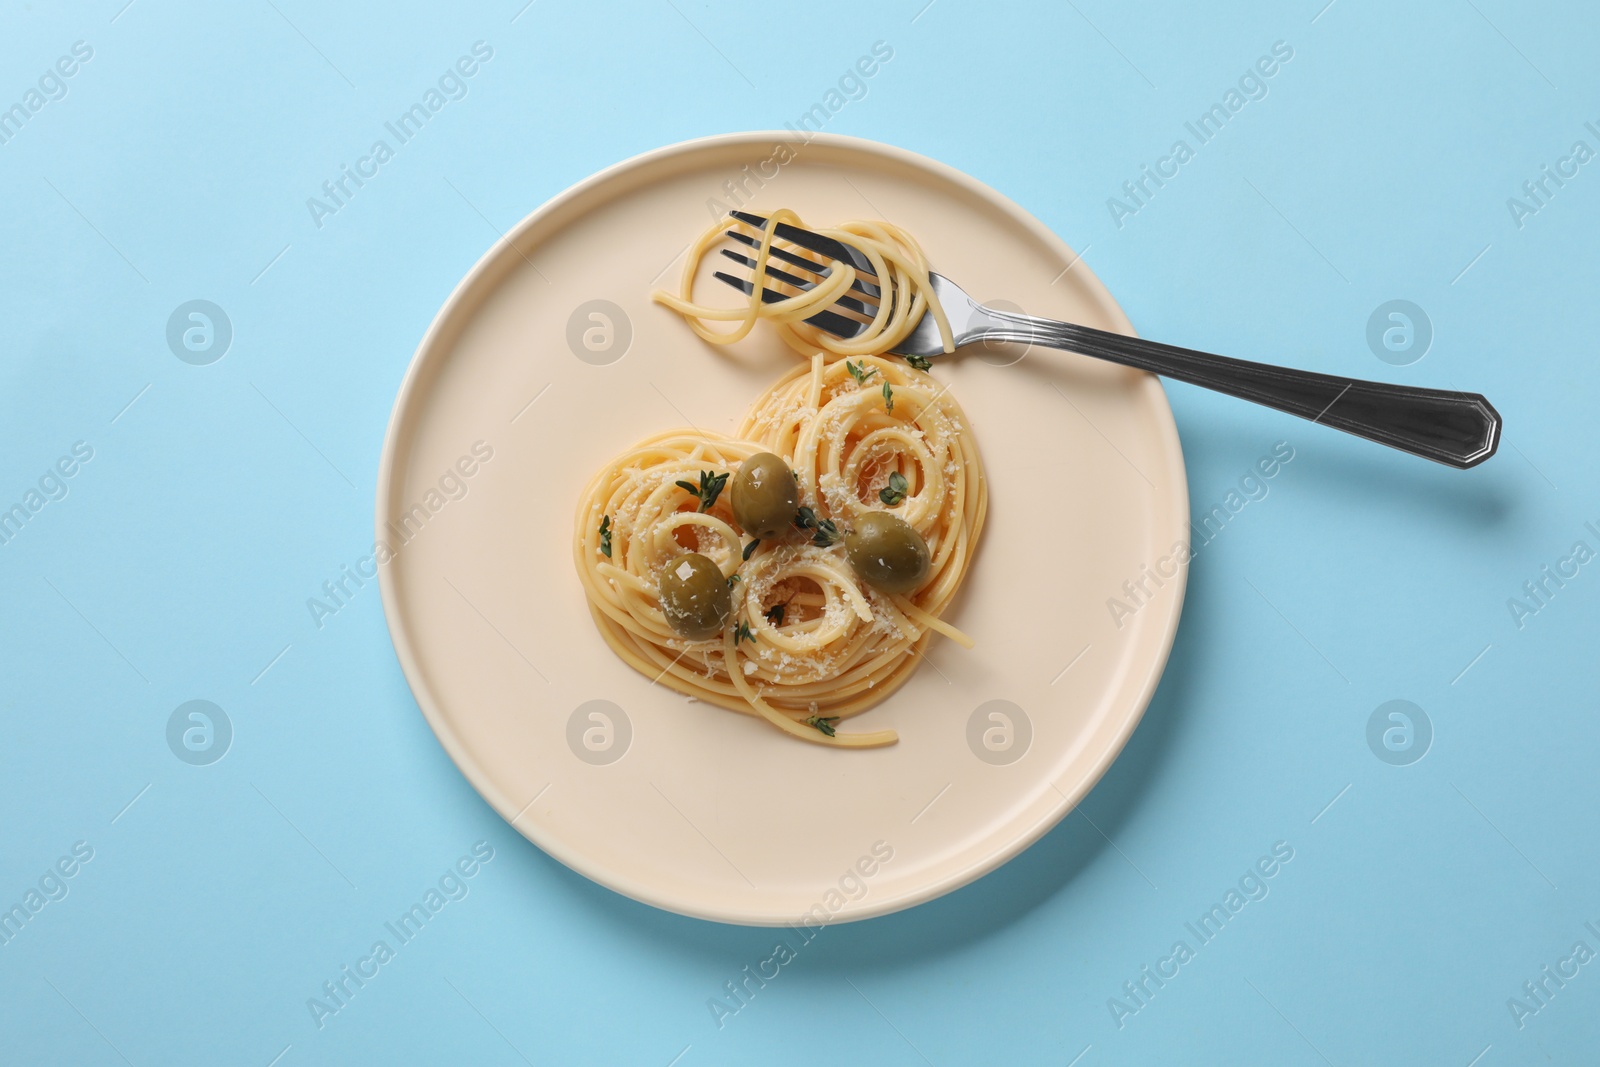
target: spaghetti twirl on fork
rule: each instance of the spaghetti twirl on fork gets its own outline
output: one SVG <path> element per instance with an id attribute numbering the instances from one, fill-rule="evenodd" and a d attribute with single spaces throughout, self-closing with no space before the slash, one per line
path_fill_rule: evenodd
<path id="1" fill-rule="evenodd" d="M 930 284 L 928 261 L 919 244 L 905 230 L 883 221 L 849 221 L 836 228 L 812 231 L 850 245 L 868 259 L 876 276 L 862 279 L 881 289 L 881 297 L 865 329 L 846 340 L 802 321 L 818 312 L 830 309 L 839 298 L 851 296 L 851 285 L 861 276 L 850 263 L 832 260 L 826 277 L 807 278 L 816 285 L 806 291 L 768 275 L 775 266 L 771 249 L 806 252 L 804 258 L 814 260 L 816 255 L 775 237 L 777 224 L 805 225 L 793 211 L 782 209 L 770 213 L 767 226 L 759 229 L 737 220 L 733 223 L 759 240 L 755 247 L 752 291 L 743 308 L 725 308 L 695 302 L 695 280 L 703 257 L 721 241 L 729 224 L 720 220 L 705 231 L 689 249 L 677 295 L 660 289 L 651 294 L 653 300 L 681 313 L 699 336 L 710 343 L 729 344 L 744 338 L 759 320 L 774 325 L 786 343 L 805 356 L 820 349 L 834 355 L 858 356 L 888 353 L 911 333 L 926 312 L 934 316 L 946 352 L 953 351 L 953 336 L 944 312 Z M 766 303 L 760 294 L 764 287 L 787 295 L 781 302 Z M 734 323 L 733 329 L 719 329 L 708 324 L 715 322 Z"/>

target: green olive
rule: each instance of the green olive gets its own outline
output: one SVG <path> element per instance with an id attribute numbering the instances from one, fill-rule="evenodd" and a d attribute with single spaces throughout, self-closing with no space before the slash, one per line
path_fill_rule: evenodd
<path id="1" fill-rule="evenodd" d="M 680 635 L 691 640 L 709 639 L 721 632 L 732 613 L 732 596 L 728 582 L 717 565 L 707 557 L 697 553 L 674 558 L 663 567 L 659 580 L 661 609 L 669 625 Z"/>
<path id="2" fill-rule="evenodd" d="M 743 462 L 731 485 L 731 506 L 735 520 L 747 535 L 762 539 L 775 537 L 790 529 L 796 515 L 799 501 L 799 489 L 797 480 L 784 459 L 772 453 L 758 453 Z"/>
<path id="3" fill-rule="evenodd" d="M 897 516 L 881 511 L 871 511 L 861 516 L 844 538 L 851 566 L 866 582 L 888 593 L 906 593 L 916 588 L 927 575 L 930 565 L 930 554 L 926 543 L 916 530 Z"/>

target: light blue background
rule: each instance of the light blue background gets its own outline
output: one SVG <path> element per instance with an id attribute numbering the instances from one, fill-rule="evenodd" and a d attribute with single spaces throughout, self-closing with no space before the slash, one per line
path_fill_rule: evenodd
<path id="1" fill-rule="evenodd" d="M 0 152 L 0 311 L 6 323 L 0 402 L 0 498 L 11 503 L 79 439 L 95 456 L 0 554 L 4 746 L 0 748 L 0 903 L 10 906 L 78 839 L 96 855 L 0 954 L 0 1059 L 9 1064 L 678 1063 L 1420 1064 L 1594 1063 L 1600 1032 L 1600 963 L 1591 963 L 1519 1030 L 1505 1002 L 1600 922 L 1595 642 L 1600 568 L 1588 566 L 1519 631 L 1505 603 L 1600 520 L 1594 425 L 1599 163 L 1590 164 L 1519 230 L 1505 202 L 1600 119 L 1593 6 L 1502 0 L 1300 2 L 1000 4 L 953 0 L 787 5 L 778 28 L 730 3 L 355 5 L 100 0 L 6 5 L 0 41 L 0 107 L 82 39 L 95 56 Z M 318 631 L 304 601 L 370 544 L 375 467 L 392 399 L 415 344 L 451 287 L 503 229 L 573 181 L 642 150 L 706 133 L 779 127 L 806 111 L 878 39 L 895 57 L 826 128 L 900 144 L 962 168 L 1021 202 L 1080 250 L 1145 336 L 1328 371 L 1486 393 L 1507 421 L 1500 455 L 1460 474 L 1186 386 L 1170 386 L 1196 509 L 1210 507 L 1280 438 L 1297 457 L 1194 563 L 1181 629 L 1161 688 L 1130 746 L 1081 808 L 1022 857 L 967 889 L 908 913 L 825 932 L 720 1031 L 705 1001 L 770 950 L 774 934 L 665 915 L 594 886 L 529 846 L 478 799 L 428 732 L 396 664 L 373 585 Z M 319 1031 L 304 1002 L 479 839 L 496 851 L 471 888 Z M 315 228 L 304 201 L 480 38 L 495 58 L 338 216 Z M 1278 840 L 1296 850 L 1271 887 L 1119 1030 L 1106 1003 Z M 1279 39 L 1295 57 L 1147 206 L 1116 228 L 1105 203 Z M 1425 307 L 1437 336 L 1420 363 L 1391 367 L 1366 348 L 1368 314 L 1393 297 Z M 222 762 L 192 768 L 167 750 L 167 716 L 195 697 L 222 705 L 236 733 Z M 169 313 L 196 297 L 225 307 L 236 336 L 220 363 L 188 366 L 164 342 Z M 1367 717 L 1395 697 L 1424 707 L 1436 734 L 1424 760 L 1396 768 L 1368 750 Z"/>

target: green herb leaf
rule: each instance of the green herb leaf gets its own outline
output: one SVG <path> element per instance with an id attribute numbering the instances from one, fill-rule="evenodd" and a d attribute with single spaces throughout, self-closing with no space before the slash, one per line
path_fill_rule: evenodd
<path id="1" fill-rule="evenodd" d="M 707 512 L 715 504 L 729 477 L 729 473 L 717 474 L 711 471 L 701 471 L 699 486 L 686 480 L 678 480 L 674 483 L 699 499 L 698 512 Z"/>
<path id="2" fill-rule="evenodd" d="M 747 562 L 760 544 L 760 539 L 755 539 L 745 546 L 742 553 L 742 560 Z"/>
<path id="3" fill-rule="evenodd" d="M 736 572 L 727 578 L 727 585 L 731 588 L 736 583 L 740 582 L 743 579 L 739 573 Z"/>
<path id="4" fill-rule="evenodd" d="M 712 475 L 708 480 L 707 475 L 711 475 L 711 472 L 703 472 L 702 477 L 701 503 L 700 510 L 707 511 L 712 507 L 729 479 L 730 474 L 725 472 L 719 475 Z"/>
<path id="5" fill-rule="evenodd" d="M 812 716 L 806 720 L 806 724 L 818 730 L 828 737 L 836 736 L 835 724 L 839 721 L 839 717 L 828 717 Z"/>
<path id="6" fill-rule="evenodd" d="M 889 382 L 885 381 L 882 387 L 882 393 L 885 403 L 886 412 L 892 413 L 894 407 L 893 392 Z"/>
<path id="7" fill-rule="evenodd" d="M 808 507 L 799 507 L 794 524 L 801 529 L 813 530 L 813 543 L 822 547 L 828 547 L 840 541 L 843 537 L 833 520 L 817 519 L 814 510 Z"/>
<path id="8" fill-rule="evenodd" d="M 608 514 L 602 518 L 599 530 L 601 552 L 608 558 L 612 558 L 611 527 L 611 521 Z"/>
<path id="9" fill-rule="evenodd" d="M 909 484 L 906 478 L 900 472 L 896 471 L 889 474 L 888 486 L 880 491 L 879 498 L 887 506 L 897 506 L 905 500 Z"/>
<path id="10" fill-rule="evenodd" d="M 907 355 L 903 357 L 908 364 L 919 371 L 928 372 L 931 368 L 932 364 L 930 360 L 924 357 L 913 355 Z"/>
<path id="11" fill-rule="evenodd" d="M 747 622 L 740 622 L 736 629 L 735 641 L 736 647 L 742 640 L 750 640 L 753 644 L 755 641 L 754 635 Z"/>
<path id="12" fill-rule="evenodd" d="M 763 614 L 771 624 L 775 626 L 782 626 L 785 614 L 786 604 L 781 603 L 770 606 Z"/>
<path id="13" fill-rule="evenodd" d="M 867 379 L 876 373 L 876 368 L 865 368 L 852 362 L 847 360 L 845 364 L 847 370 L 855 381 L 859 384 L 864 384 Z"/>

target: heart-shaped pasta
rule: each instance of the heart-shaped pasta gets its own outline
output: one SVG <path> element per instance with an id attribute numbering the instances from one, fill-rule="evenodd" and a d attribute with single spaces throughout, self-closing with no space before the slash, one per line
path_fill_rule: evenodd
<path id="1" fill-rule="evenodd" d="M 830 359 L 819 353 L 777 381 L 753 403 L 735 438 L 685 429 L 652 436 L 612 460 L 592 480 L 577 504 L 574 558 L 598 629 L 617 654 L 640 673 L 691 697 L 764 718 L 793 736 L 823 744 L 860 747 L 893 743 L 894 731 L 836 732 L 835 725 L 876 705 L 907 680 L 935 632 L 971 647 L 968 638 L 940 618 L 966 574 L 984 522 L 987 494 L 977 443 L 961 409 L 944 385 L 898 360 L 872 356 Z M 799 501 L 791 533 L 757 541 L 742 529 L 722 488 L 749 459 L 765 452 L 781 457 L 798 482 Z M 926 569 L 908 591 L 889 593 L 858 571 L 850 537 L 873 522 L 872 513 L 888 513 L 912 528 L 926 547 Z M 710 559 L 731 591 L 719 631 L 699 639 L 684 636 L 663 606 L 663 584 L 691 553 Z"/>

